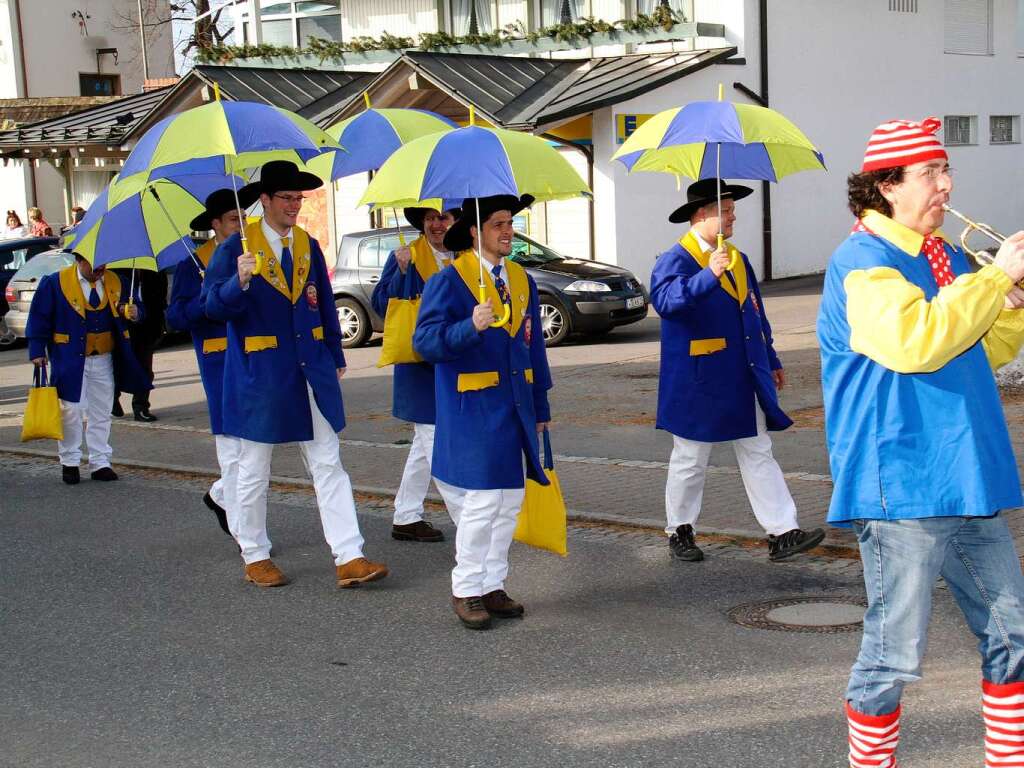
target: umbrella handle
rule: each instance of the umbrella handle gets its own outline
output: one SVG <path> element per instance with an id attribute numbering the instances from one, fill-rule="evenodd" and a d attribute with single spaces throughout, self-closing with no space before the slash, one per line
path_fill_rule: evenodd
<path id="1" fill-rule="evenodd" d="M 738 260 L 738 250 L 730 247 L 729 251 L 731 259 L 727 268 L 730 272 L 734 269 Z M 725 243 L 724 234 L 720 233 L 717 236 L 717 248 L 721 249 Z"/>
<path id="2" fill-rule="evenodd" d="M 490 327 L 496 328 L 500 328 L 506 325 L 509 321 L 511 314 L 511 306 L 503 303 L 504 311 L 503 316 L 490 324 Z M 478 287 L 478 293 L 479 301 L 482 305 L 487 299 L 487 294 L 485 285 L 481 284 Z"/>

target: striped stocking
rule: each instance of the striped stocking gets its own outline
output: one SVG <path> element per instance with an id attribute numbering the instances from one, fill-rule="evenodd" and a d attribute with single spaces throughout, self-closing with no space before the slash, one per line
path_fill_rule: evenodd
<path id="1" fill-rule="evenodd" d="M 983 717 L 986 729 L 985 740 L 985 768 L 1001 768 L 1024 767 L 1024 682 L 997 684 L 982 680 Z"/>
<path id="2" fill-rule="evenodd" d="M 846 709 L 849 731 L 849 759 L 851 768 L 897 768 L 896 751 L 898 744 L 900 707 L 891 713 L 877 716 L 865 715 L 853 709 L 847 701 Z"/>

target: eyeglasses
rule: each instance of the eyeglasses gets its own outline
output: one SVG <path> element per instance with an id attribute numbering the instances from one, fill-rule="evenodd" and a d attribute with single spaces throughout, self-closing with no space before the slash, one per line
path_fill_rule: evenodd
<path id="1" fill-rule="evenodd" d="M 941 167 L 937 166 L 929 166 L 918 170 L 915 175 L 923 179 L 931 181 L 937 181 L 942 174 L 952 179 L 955 171 L 952 167 L 946 165 Z"/>
<path id="2" fill-rule="evenodd" d="M 301 194 L 297 195 L 290 195 L 275 193 L 272 196 L 280 199 L 290 204 L 301 204 L 305 198 Z"/>

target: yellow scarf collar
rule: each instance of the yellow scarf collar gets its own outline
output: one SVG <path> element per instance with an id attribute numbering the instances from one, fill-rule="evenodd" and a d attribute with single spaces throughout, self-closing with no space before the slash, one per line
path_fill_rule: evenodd
<path id="1" fill-rule="evenodd" d="M 108 270 L 104 274 L 102 278 L 104 289 L 104 294 L 98 307 L 94 309 L 88 305 L 79 279 L 78 263 L 73 263 L 59 272 L 59 282 L 62 293 L 71 307 L 84 319 L 87 310 L 98 311 L 109 306 L 114 317 L 118 316 L 117 308 L 121 294 L 120 280 L 116 274 Z"/>
<path id="2" fill-rule="evenodd" d="M 250 252 L 261 254 L 263 258 L 264 268 L 260 275 L 265 280 L 293 304 L 297 301 L 303 293 L 305 284 L 310 268 L 310 244 L 308 234 L 297 226 L 292 227 L 292 241 L 288 246 L 292 256 L 291 292 L 289 292 L 280 263 L 262 230 L 260 218 L 245 227 L 245 236 Z"/>
<path id="3" fill-rule="evenodd" d="M 727 240 L 725 244 L 731 256 L 735 254 L 735 263 L 734 268 L 723 273 L 719 278 L 720 286 L 742 306 L 748 297 L 747 276 L 746 266 L 742 257 L 731 242 Z M 703 251 L 694 233 L 691 229 L 678 243 L 687 251 L 702 268 L 707 268 L 711 251 Z M 735 284 L 728 278 L 728 274 L 732 275 Z"/>
<path id="4" fill-rule="evenodd" d="M 504 263 L 509 279 L 508 288 L 511 300 L 511 309 L 510 322 L 503 327 L 512 337 L 516 336 L 529 309 L 529 286 L 525 270 L 519 265 L 506 258 Z M 458 253 L 452 264 L 475 299 L 479 301 L 478 290 L 480 275 L 478 257 L 473 250 L 466 250 Z M 489 268 L 485 263 L 484 282 L 486 295 L 491 301 L 497 316 L 502 314 L 502 303 Z"/>
<path id="5" fill-rule="evenodd" d="M 439 271 L 435 252 L 425 236 L 420 236 L 413 241 L 409 246 L 411 254 L 411 259 L 424 283 L 433 275 Z"/>
<path id="6" fill-rule="evenodd" d="M 873 233 L 894 245 L 912 257 L 919 256 L 923 246 L 925 236 L 887 216 L 875 210 L 866 210 L 860 219 L 863 225 Z M 950 239 L 938 228 L 931 235 L 940 238 L 948 243 Z"/>

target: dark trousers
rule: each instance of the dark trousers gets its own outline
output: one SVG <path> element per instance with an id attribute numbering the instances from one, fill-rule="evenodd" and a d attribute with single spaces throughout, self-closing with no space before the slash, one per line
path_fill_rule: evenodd
<path id="1" fill-rule="evenodd" d="M 134 354 L 140 365 L 147 375 L 150 383 L 154 380 L 153 363 L 154 344 L 147 339 L 137 337 L 130 332 L 130 343 Z M 132 411 L 148 410 L 150 407 L 149 390 L 141 393 L 135 393 L 132 397 Z M 115 389 L 114 399 L 119 400 L 121 394 L 120 390 Z"/>

